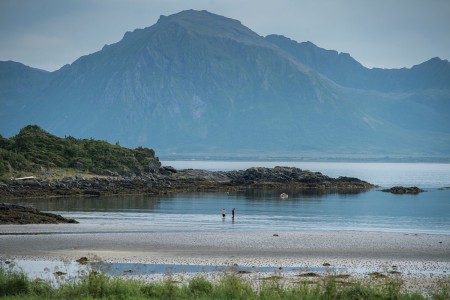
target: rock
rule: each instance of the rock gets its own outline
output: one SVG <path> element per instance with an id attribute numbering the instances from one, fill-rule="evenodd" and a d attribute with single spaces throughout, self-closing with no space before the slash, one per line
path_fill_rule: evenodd
<path id="1" fill-rule="evenodd" d="M 388 276 L 382 273 L 378 272 L 372 272 L 368 274 L 370 276 L 377 279 L 387 278 Z"/>
<path id="2" fill-rule="evenodd" d="M 418 194 L 422 192 L 424 192 L 425 191 L 415 186 L 411 187 L 395 186 L 389 189 L 384 189 L 380 191 L 385 192 L 387 192 L 395 194 Z"/>
<path id="3" fill-rule="evenodd" d="M 70 223 L 79 223 L 75 220 L 71 219 L 67 219 L 59 215 L 48 213 L 42 212 L 34 208 L 19 205 L 4 203 L 0 203 L 0 224 L 47 224 Z"/>
<path id="4" fill-rule="evenodd" d="M 320 277 L 320 275 L 316 273 L 312 272 L 306 272 L 308 273 L 303 273 L 296 276 L 300 277 Z"/>
<path id="5" fill-rule="evenodd" d="M 87 257 L 82 257 L 76 260 L 76 262 L 80 263 L 78 264 L 86 265 L 89 261 Z"/>
<path id="6" fill-rule="evenodd" d="M 151 161 L 150 159 L 145 169 L 145 171 L 151 173 L 155 173 L 159 172 L 160 166 L 161 168 L 161 162 L 160 164 L 159 160 L 153 159 Z"/>
<path id="7" fill-rule="evenodd" d="M 83 193 L 85 195 L 91 196 L 95 196 L 97 197 L 101 195 L 101 192 L 97 190 L 84 190 Z"/>
<path id="8" fill-rule="evenodd" d="M 177 170 L 171 166 L 164 166 L 159 168 L 159 173 L 165 175 L 169 175 L 173 173 L 177 173 Z"/>

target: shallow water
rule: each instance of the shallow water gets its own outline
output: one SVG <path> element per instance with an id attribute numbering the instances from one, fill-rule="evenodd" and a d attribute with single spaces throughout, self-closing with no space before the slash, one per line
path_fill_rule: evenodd
<path id="1" fill-rule="evenodd" d="M 332 177 L 344 176 L 355 177 L 386 187 L 397 185 L 417 186 L 427 191 L 416 195 L 396 195 L 382 192 L 376 188 L 365 192 L 345 193 L 331 193 L 315 190 L 304 191 L 294 190 L 250 190 L 232 193 L 192 193 L 158 196 L 117 196 L 111 197 L 16 200 L 15 203 L 31 205 L 41 210 L 53 212 L 78 220 L 83 224 L 98 226 L 137 226 L 143 231 L 151 231 L 153 226 L 179 227 L 189 230 L 346 230 L 417 233 L 450 234 L 450 188 L 442 188 L 450 186 L 450 164 L 412 163 L 319 163 L 297 162 L 218 162 L 178 161 L 163 163 L 178 168 L 200 168 L 214 170 L 244 169 L 253 166 L 261 166 L 272 167 L 278 165 L 294 166 L 321 172 Z M 230 213 L 232 208 L 236 208 L 236 218 L 232 221 Z M 227 210 L 227 217 L 222 220 L 221 213 L 222 207 Z M 282 192 L 289 194 L 289 199 L 279 199 Z"/>
<path id="2" fill-rule="evenodd" d="M 173 228 L 183 228 L 202 231 L 227 230 L 346 230 L 416 233 L 450 234 L 450 189 L 430 189 L 418 195 L 394 195 L 374 189 L 366 192 L 347 194 L 331 193 L 327 194 L 289 190 L 254 190 L 232 193 L 192 193 L 158 196 L 122 196 L 91 198 L 74 198 L 23 200 L 17 201 L 22 204 L 31 205 L 41 210 L 54 212 L 77 220 L 82 224 L 94 225 L 100 228 L 108 226 L 137 226 L 142 232 L 152 230 L 152 226 L 164 226 L 169 230 Z M 281 191 L 290 194 L 288 199 L 279 198 Z M 227 215 L 223 220 L 221 216 L 222 207 L 227 209 Z M 236 216 L 233 221 L 230 214 L 232 208 L 236 208 Z"/>
<path id="3" fill-rule="evenodd" d="M 85 264 L 80 264 L 76 262 L 67 262 L 59 260 L 48 260 L 38 259 L 34 260 L 28 259 L 16 259 L 9 261 L 0 261 L 0 268 L 12 271 L 23 271 L 33 278 L 40 278 L 52 281 L 59 278 L 63 279 L 78 278 L 87 274 L 92 271 L 97 271 L 106 274 L 115 276 L 134 275 L 168 274 L 175 273 L 196 273 L 219 272 L 225 272 L 229 271 L 236 272 L 262 272 L 267 273 L 284 271 L 282 272 L 343 272 L 346 268 L 324 267 L 289 267 L 261 266 L 214 265 L 176 264 L 161 264 L 129 263 L 98 261 L 89 262 Z"/>
<path id="4" fill-rule="evenodd" d="M 71 261 L 35 259 L 26 259 L 0 260 L 0 269 L 15 272 L 25 272 L 30 279 L 42 279 L 50 283 L 56 287 L 62 283 L 71 282 L 76 282 L 93 271 L 113 276 L 152 276 L 156 275 L 165 276 L 169 276 L 173 274 L 192 275 L 209 273 L 214 272 L 222 274 L 229 272 L 244 274 L 247 273 L 261 273 L 262 276 L 269 276 L 270 274 L 281 275 L 294 274 L 298 276 L 307 273 L 316 276 L 343 274 L 351 274 L 355 276 L 366 276 L 372 272 L 383 272 L 388 274 L 390 267 L 399 274 L 403 274 L 430 277 L 441 276 L 447 276 L 447 270 L 443 269 L 427 268 L 422 265 L 411 265 L 400 267 L 391 267 L 372 265 L 355 266 L 345 267 L 323 266 L 307 267 L 303 266 L 267 266 L 261 265 L 257 266 L 223 265 L 170 264 L 126 263 L 121 262 L 93 261 L 82 264 Z"/>

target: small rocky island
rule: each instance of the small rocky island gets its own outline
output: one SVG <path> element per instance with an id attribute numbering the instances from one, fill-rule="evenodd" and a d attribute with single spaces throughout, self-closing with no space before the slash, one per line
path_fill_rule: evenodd
<path id="1" fill-rule="evenodd" d="M 387 192 L 395 194 L 418 194 L 422 192 L 424 192 L 425 191 L 415 186 L 411 187 L 395 186 L 394 187 L 387 189 L 380 190 L 383 192 Z"/>

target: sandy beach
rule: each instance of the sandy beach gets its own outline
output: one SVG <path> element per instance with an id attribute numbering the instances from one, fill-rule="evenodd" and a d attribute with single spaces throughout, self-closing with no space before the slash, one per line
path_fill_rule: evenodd
<path id="1" fill-rule="evenodd" d="M 217 259 L 231 257 L 249 258 L 256 257 L 266 258 L 307 259 L 361 259 L 427 261 L 450 263 L 450 236 L 444 235 L 351 231 L 268 231 L 202 230 L 196 227 L 148 226 L 141 228 L 137 226 L 104 226 L 60 224 L 56 225 L 6 225 L 0 227 L 0 254 L 5 256 L 12 255 L 42 255 L 52 257 L 66 256 L 75 257 L 89 253 L 96 254 L 106 253 L 113 258 L 132 256 L 151 261 L 160 258 L 179 260 L 188 259 Z"/>
<path id="2" fill-rule="evenodd" d="M 439 235 L 346 231 L 281 231 L 277 232 L 235 231 L 206 231 L 195 228 L 159 227 L 146 227 L 144 231 L 136 226 L 121 227 L 112 225 L 100 227 L 85 225 L 8 225 L 0 227 L 0 255 L 1 259 L 34 259 L 74 261 L 82 256 L 92 260 L 122 263 L 166 264 L 226 266 L 246 266 L 251 267 L 268 266 L 278 268 L 280 274 L 288 277 L 294 274 L 283 273 L 283 269 L 290 267 L 319 268 L 327 266 L 336 272 L 347 274 L 354 278 L 367 278 L 374 272 L 398 276 L 414 287 L 429 288 L 449 278 L 450 270 L 450 235 Z M 143 276 L 150 280 L 161 279 L 164 274 Z"/>

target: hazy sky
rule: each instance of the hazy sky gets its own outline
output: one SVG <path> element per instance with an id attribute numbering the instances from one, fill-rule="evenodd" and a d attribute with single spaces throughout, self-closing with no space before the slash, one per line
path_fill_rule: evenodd
<path id="1" fill-rule="evenodd" d="M 52 71 L 72 62 L 81 56 L 98 51 L 105 45 L 119 41 L 126 31 L 152 26 L 157 21 L 160 15 L 170 15 L 186 9 L 205 10 L 239 20 L 243 24 L 262 36 L 274 33 L 286 36 L 299 42 L 310 41 L 320 47 L 349 53 L 365 66 L 390 68 L 409 67 L 437 56 L 450 61 L 450 0 L 251 0 L 52 0 L 0 0 L 0 60 L 14 60 L 30 66 Z"/>

